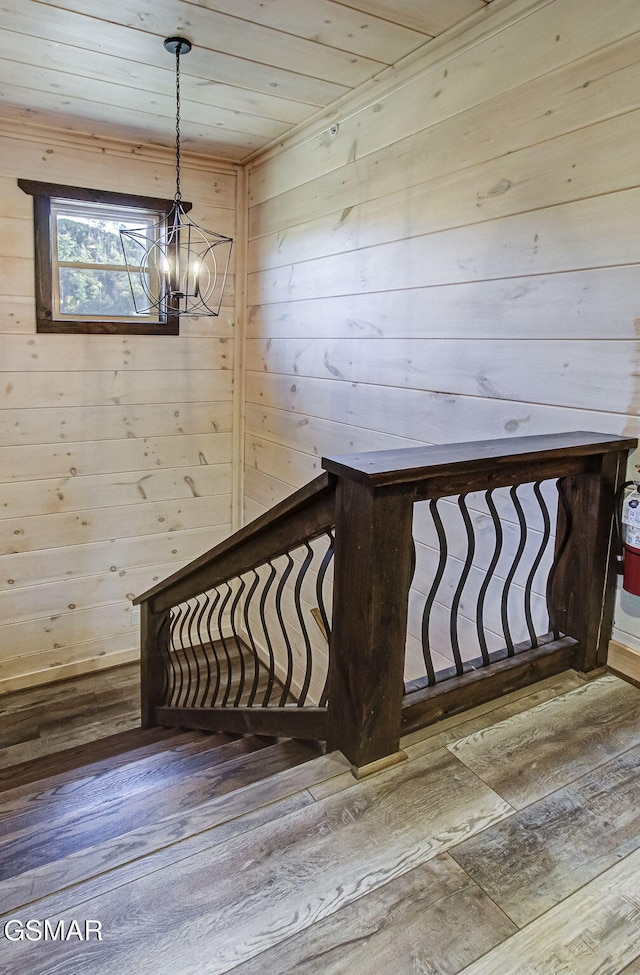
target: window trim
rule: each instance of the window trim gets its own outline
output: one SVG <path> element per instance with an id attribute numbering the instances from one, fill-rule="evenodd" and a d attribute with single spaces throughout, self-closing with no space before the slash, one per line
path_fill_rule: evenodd
<path id="1" fill-rule="evenodd" d="M 87 319 L 83 320 L 53 318 L 53 296 L 51 218 L 51 199 L 66 199 L 82 202 L 137 208 L 167 214 L 173 204 L 171 200 L 22 179 L 18 179 L 18 187 L 33 198 L 34 208 L 35 277 L 36 332 L 71 333 L 147 334 L 179 335 L 179 315 L 169 315 L 162 322 L 141 322 L 134 319 L 106 320 Z M 192 204 L 183 202 L 182 206 L 188 213 Z"/>

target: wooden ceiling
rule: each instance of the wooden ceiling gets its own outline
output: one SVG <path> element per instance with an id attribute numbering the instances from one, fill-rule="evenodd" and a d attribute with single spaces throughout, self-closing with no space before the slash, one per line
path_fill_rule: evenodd
<path id="1" fill-rule="evenodd" d="M 0 18 L 0 113 L 99 137 L 170 146 L 175 138 L 175 59 L 164 50 L 163 38 L 177 34 L 189 38 L 195 47 L 181 62 L 182 90 L 181 129 L 184 148 L 241 162 L 343 96 L 488 5 L 488 0 L 213 0 L 3 0 Z"/>

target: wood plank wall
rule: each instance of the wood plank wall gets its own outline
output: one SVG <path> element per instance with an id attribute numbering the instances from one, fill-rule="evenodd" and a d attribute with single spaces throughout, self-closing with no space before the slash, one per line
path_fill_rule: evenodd
<path id="1" fill-rule="evenodd" d="M 0 330 L 2 334 L 0 431 L 0 692 L 137 658 L 139 638 L 129 599 L 228 535 L 232 524 L 232 441 L 235 298 L 233 274 L 220 318 L 182 320 L 180 336 L 36 335 L 34 307 L 32 200 L 17 188 L 17 177 L 172 198 L 175 162 L 172 153 L 72 136 L 0 121 Z M 183 195 L 194 202 L 193 218 L 235 237 L 237 172 L 234 166 L 183 156 Z"/>
<path id="2" fill-rule="evenodd" d="M 245 513 L 251 518 L 317 473 L 321 454 L 579 429 L 634 435 L 640 434 L 640 4 L 635 0 L 497 0 L 490 12 L 453 41 L 437 40 L 422 58 L 368 88 L 364 95 L 257 159 L 249 166 L 248 328 L 246 344 Z M 619 601 L 616 636 L 622 644 L 640 647 L 640 597 Z"/>

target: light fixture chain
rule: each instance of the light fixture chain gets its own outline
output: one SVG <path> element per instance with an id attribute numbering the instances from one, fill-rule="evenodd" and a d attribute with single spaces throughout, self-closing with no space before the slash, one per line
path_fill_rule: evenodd
<path id="1" fill-rule="evenodd" d="M 183 37 L 173 36 L 165 39 L 163 48 L 176 58 L 175 70 L 176 93 L 175 146 L 176 194 L 170 207 L 157 215 L 157 222 L 147 221 L 144 227 L 128 226 L 120 230 L 120 238 L 136 315 L 173 327 L 178 316 L 186 315 L 194 317 L 219 316 L 231 256 L 232 238 L 200 227 L 189 217 L 181 200 L 181 93 L 180 56 L 193 50 L 191 41 Z"/>
<path id="2" fill-rule="evenodd" d="M 176 48 L 176 187 L 175 200 L 180 202 L 181 198 L 180 167 L 180 49 L 181 45 L 179 43 Z"/>

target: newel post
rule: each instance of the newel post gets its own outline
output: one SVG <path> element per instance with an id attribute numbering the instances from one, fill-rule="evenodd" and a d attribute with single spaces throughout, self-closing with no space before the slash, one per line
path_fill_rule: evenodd
<path id="1" fill-rule="evenodd" d="M 628 450 L 594 455 L 594 471 L 562 478 L 559 483 L 559 498 L 556 537 L 556 557 L 558 561 L 550 584 L 549 607 L 551 627 L 579 641 L 574 665 L 579 671 L 588 672 L 605 665 L 613 619 L 616 584 L 616 549 L 613 520 L 617 489 L 625 478 Z"/>
<path id="2" fill-rule="evenodd" d="M 341 464 L 339 473 L 328 458 L 323 465 L 337 474 L 333 620 L 329 660 L 328 727 L 327 748 L 341 750 L 351 763 L 355 774 L 360 775 L 405 757 L 399 752 L 408 597 L 413 567 L 412 523 L 413 501 L 402 489 L 377 486 Z"/>
<path id="3" fill-rule="evenodd" d="M 151 727 L 157 724 L 155 717 L 155 709 L 164 703 L 165 672 L 162 654 L 168 652 L 168 646 L 170 630 L 169 621 L 169 610 L 153 613 L 150 600 L 144 600 L 141 604 L 141 727 Z"/>

